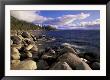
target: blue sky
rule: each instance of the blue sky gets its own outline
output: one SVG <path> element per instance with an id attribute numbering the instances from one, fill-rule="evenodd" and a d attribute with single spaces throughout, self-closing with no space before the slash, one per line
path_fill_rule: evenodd
<path id="1" fill-rule="evenodd" d="M 58 29 L 99 29 L 100 25 L 100 11 L 98 10 L 41 10 L 37 11 L 18 11 L 12 12 L 12 15 L 17 18 L 21 20 L 28 21 L 26 22 L 31 22 L 37 25 L 39 24 L 40 25 L 52 25 L 52 26 L 57 28 Z"/>
<path id="2" fill-rule="evenodd" d="M 101 17 L 100 16 L 99 13 L 100 15 L 100 11 L 96 10 L 81 10 L 83 11 L 79 10 L 81 11 L 77 10 L 72 11 L 68 10 L 53 10 L 55 11 L 51 10 L 42 10 L 44 11 L 40 11 L 40 15 L 47 17 L 50 17 L 55 18 L 63 15 L 74 14 L 75 15 L 83 12 L 84 13 L 88 13 L 92 15 L 88 18 L 86 19 L 89 20 L 93 20 Z"/>

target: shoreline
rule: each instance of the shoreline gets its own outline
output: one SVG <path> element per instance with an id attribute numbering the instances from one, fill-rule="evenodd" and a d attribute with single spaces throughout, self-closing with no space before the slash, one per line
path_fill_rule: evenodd
<path id="1" fill-rule="evenodd" d="M 38 35 L 36 38 L 36 36 L 32 34 L 33 30 L 29 30 L 25 31 L 17 30 L 14 32 L 12 29 L 11 31 L 11 69 L 16 70 L 99 70 L 100 68 L 100 61 L 96 60 L 95 59 L 95 55 L 89 54 L 79 54 L 75 49 L 70 46 L 72 45 L 68 43 L 64 43 L 57 47 L 57 45 L 55 48 L 47 47 L 46 49 L 40 50 L 37 43 L 40 41 L 42 42 L 43 39 L 44 43 L 46 40 L 50 40 L 50 42 L 54 38 L 47 38 L 47 36 L 45 35 Z M 41 30 L 36 30 L 39 31 L 43 31 Z M 42 43 L 42 45 L 46 45 L 44 44 Z"/>

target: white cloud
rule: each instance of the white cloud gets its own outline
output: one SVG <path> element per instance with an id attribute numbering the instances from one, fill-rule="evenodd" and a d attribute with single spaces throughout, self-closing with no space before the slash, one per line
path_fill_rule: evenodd
<path id="1" fill-rule="evenodd" d="M 42 16 L 39 15 L 39 11 L 29 11 L 25 10 L 27 11 L 23 11 L 19 10 L 21 11 L 17 10 L 12 10 L 11 12 L 11 16 L 12 16 L 20 20 L 26 21 L 29 22 L 34 22 L 32 21 L 40 22 L 44 21 L 46 18 Z"/>
<path id="2" fill-rule="evenodd" d="M 97 19 L 93 21 L 84 22 L 80 22 L 80 26 L 86 26 L 99 25 L 100 23 L 100 19 Z"/>
<path id="3" fill-rule="evenodd" d="M 97 19 L 93 21 L 89 21 L 87 22 L 81 21 L 89 17 L 91 15 L 89 13 L 85 13 L 75 14 L 63 15 L 59 17 L 54 18 L 48 17 L 46 17 L 39 15 L 40 11 L 29 11 L 31 10 L 27 11 L 28 10 L 24 11 L 21 10 L 19 11 L 16 10 L 14 11 L 15 10 L 11 11 L 11 16 L 12 16 L 20 20 L 27 21 L 28 22 L 32 22 L 36 24 L 37 26 L 37 24 L 42 25 L 42 24 L 51 25 L 56 28 L 65 29 L 63 28 L 68 29 L 72 29 L 81 28 L 85 28 L 85 26 L 94 25 L 100 24 L 100 20 L 98 19 Z M 78 19 L 79 23 L 75 23 L 75 21 L 77 21 Z"/>
<path id="4" fill-rule="evenodd" d="M 44 21 L 44 24 L 48 24 L 57 25 L 61 26 L 68 25 L 72 24 L 73 25 L 72 23 L 76 20 L 81 20 L 86 18 L 90 16 L 90 14 L 80 13 L 81 14 L 71 15 L 63 15 L 63 16 L 52 19 L 46 19 L 48 20 Z M 74 25 L 75 25 L 75 24 L 74 23 Z"/>

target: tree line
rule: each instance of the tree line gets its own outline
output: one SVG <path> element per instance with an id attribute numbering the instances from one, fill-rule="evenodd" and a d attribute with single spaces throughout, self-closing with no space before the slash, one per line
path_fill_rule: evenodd
<path id="1" fill-rule="evenodd" d="M 11 16 L 11 30 L 55 30 L 57 29 L 49 25 L 41 25 L 43 26 L 32 24 L 34 23 L 29 23 L 25 21 L 19 20 Z"/>

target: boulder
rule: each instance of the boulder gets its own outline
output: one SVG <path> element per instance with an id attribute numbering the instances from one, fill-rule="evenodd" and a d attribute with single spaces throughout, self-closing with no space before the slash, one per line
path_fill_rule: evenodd
<path id="1" fill-rule="evenodd" d="M 63 53 L 68 53 L 69 52 L 77 55 L 78 54 L 73 48 L 69 46 L 65 46 L 62 50 Z"/>
<path id="2" fill-rule="evenodd" d="M 66 62 L 74 70 L 75 69 L 75 70 L 78 69 L 79 70 L 79 69 L 85 70 L 85 69 L 91 69 L 91 68 L 86 68 L 86 65 L 85 65 L 86 63 L 80 59 L 78 56 L 72 53 L 66 53 L 64 54 L 58 58 L 59 59 L 59 61 Z M 87 67 L 89 67 L 89 66 L 87 66 Z M 89 65 L 87 64 L 87 65 Z"/>
<path id="3" fill-rule="evenodd" d="M 71 44 L 67 43 L 62 43 L 61 46 L 66 47 L 66 46 L 70 46 L 71 48 Z"/>
<path id="4" fill-rule="evenodd" d="M 50 51 L 49 49 L 49 53 L 54 54 L 55 54 L 55 52 L 52 48 Z"/>
<path id="5" fill-rule="evenodd" d="M 94 62 L 93 64 L 92 62 L 91 68 L 94 70 L 100 70 L 100 63 L 98 62 Z"/>
<path id="6" fill-rule="evenodd" d="M 20 35 L 17 36 L 22 40 L 25 39 Z"/>
<path id="7" fill-rule="evenodd" d="M 14 47 L 12 47 L 11 50 L 11 58 L 15 60 L 21 59 L 20 58 L 20 54 L 18 50 L 19 49 L 17 49 Z"/>
<path id="8" fill-rule="evenodd" d="M 65 62 L 58 62 L 53 65 L 52 66 L 50 69 L 51 70 L 72 70 L 72 68 Z"/>
<path id="9" fill-rule="evenodd" d="M 19 50 L 20 49 L 22 48 L 22 44 L 12 44 L 11 47 L 14 47 Z"/>
<path id="10" fill-rule="evenodd" d="M 31 49 L 32 52 L 38 52 L 38 48 L 35 44 Z"/>
<path id="11" fill-rule="evenodd" d="M 76 70 L 92 70 L 89 66 L 88 64 L 83 61 L 77 65 L 76 66 Z"/>
<path id="12" fill-rule="evenodd" d="M 21 39 L 17 36 L 11 36 L 11 40 L 13 41 L 13 44 L 20 44 L 21 43 Z"/>
<path id="13" fill-rule="evenodd" d="M 31 35 L 27 32 L 23 32 L 22 35 L 22 37 L 27 38 L 31 37 L 29 36 Z"/>
<path id="14" fill-rule="evenodd" d="M 11 47 L 11 54 L 16 54 L 20 55 L 20 54 L 17 48 L 15 47 Z"/>
<path id="15" fill-rule="evenodd" d="M 20 60 L 11 60 L 11 69 L 14 69 L 20 62 Z"/>
<path id="16" fill-rule="evenodd" d="M 16 70 L 33 70 L 37 69 L 37 66 L 35 61 L 31 60 L 23 60 L 25 61 L 21 61 L 17 66 L 12 69 Z"/>
<path id="17" fill-rule="evenodd" d="M 32 53 L 28 51 L 29 52 L 26 52 L 27 57 L 31 58 L 32 57 Z"/>
<path id="18" fill-rule="evenodd" d="M 32 49 L 34 45 L 32 44 L 30 44 L 26 46 L 25 50 L 29 50 Z"/>
<path id="19" fill-rule="evenodd" d="M 42 59 L 46 59 L 53 58 L 53 56 L 50 56 L 46 54 L 44 55 L 42 55 Z"/>
<path id="20" fill-rule="evenodd" d="M 49 67 L 46 61 L 42 60 L 39 60 L 37 64 L 37 66 L 38 68 L 36 69 L 41 70 L 47 70 Z"/>
<path id="21" fill-rule="evenodd" d="M 24 38 L 23 41 L 24 44 L 29 44 L 27 45 L 31 44 L 35 44 L 35 42 L 30 38 Z"/>
<path id="22" fill-rule="evenodd" d="M 20 59 L 20 55 L 16 53 L 14 54 L 12 54 L 11 57 L 13 60 L 17 60 Z"/>
<path id="23" fill-rule="evenodd" d="M 82 61 L 87 62 L 87 60 L 83 58 L 80 58 Z"/>

